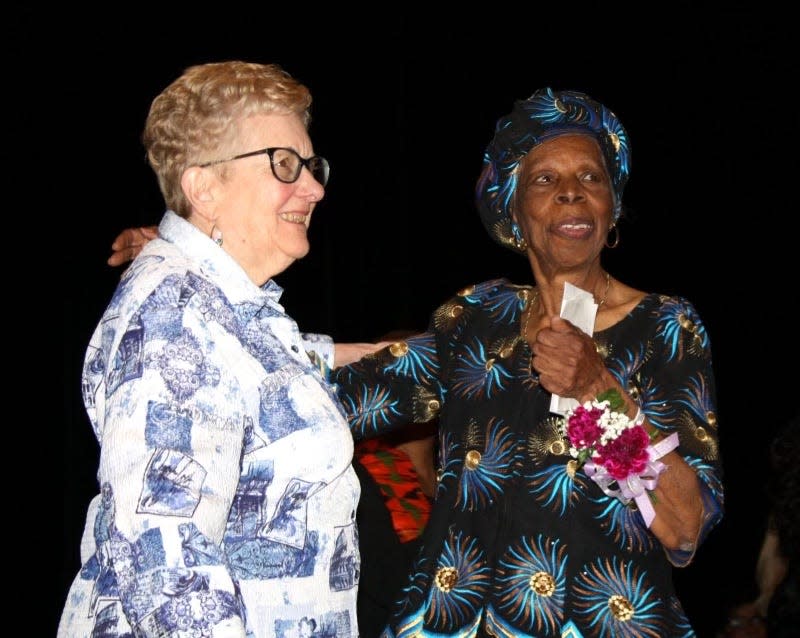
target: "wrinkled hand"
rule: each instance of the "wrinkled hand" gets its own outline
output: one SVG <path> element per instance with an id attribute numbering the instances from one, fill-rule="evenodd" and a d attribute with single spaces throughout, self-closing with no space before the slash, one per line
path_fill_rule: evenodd
<path id="1" fill-rule="evenodd" d="M 148 241 L 158 237 L 157 225 L 148 227 L 128 228 L 122 231 L 114 240 L 111 246 L 112 252 L 106 263 L 111 266 L 118 266 L 133 260 L 141 251 Z"/>
<path id="2" fill-rule="evenodd" d="M 580 403 L 594 398 L 613 384 L 613 380 L 597 350 L 593 339 L 567 320 L 554 315 L 538 332 L 533 347 L 532 367 L 539 375 L 539 382 L 544 389 L 559 396 L 577 399 Z"/>

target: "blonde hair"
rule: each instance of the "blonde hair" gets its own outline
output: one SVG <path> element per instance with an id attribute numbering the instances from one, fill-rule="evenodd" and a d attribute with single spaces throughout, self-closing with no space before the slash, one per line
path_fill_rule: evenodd
<path id="1" fill-rule="evenodd" d="M 181 188 L 181 177 L 187 168 L 220 158 L 238 136 L 240 122 L 253 115 L 268 114 L 297 114 L 307 128 L 310 122 L 310 109 L 312 98 L 309 90 L 278 65 L 251 63 L 240 60 L 196 65 L 188 68 L 153 100 L 145 125 L 142 139 L 147 152 L 147 159 L 156 176 L 167 207 L 183 217 L 189 217 L 190 206 Z"/>

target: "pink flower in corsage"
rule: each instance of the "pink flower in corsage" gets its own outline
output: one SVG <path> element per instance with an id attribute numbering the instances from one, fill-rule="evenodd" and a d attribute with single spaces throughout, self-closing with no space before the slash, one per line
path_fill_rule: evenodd
<path id="1" fill-rule="evenodd" d="M 606 444 L 596 449 L 594 459 L 595 464 L 604 466 L 613 478 L 619 480 L 624 479 L 632 473 L 639 474 L 644 471 L 649 460 L 649 454 L 647 449 L 651 441 L 650 437 L 642 425 L 633 425 L 623 430 L 616 439 L 611 440 Z"/>
<path id="2" fill-rule="evenodd" d="M 584 403 L 569 411 L 562 423 L 562 434 L 570 443 L 570 455 L 577 460 L 577 470 L 583 468 L 586 474 L 599 485 L 607 495 L 616 497 L 625 504 L 635 501 L 648 527 L 656 516 L 647 493 L 656 487 L 658 476 L 666 467 L 659 459 L 678 445 L 677 433 L 673 433 L 658 443 L 653 444 L 650 436 L 643 426 L 644 416 L 640 409 L 633 421 L 620 411 L 625 405 L 623 399 L 614 388 L 600 394 L 596 400 Z"/>
<path id="3" fill-rule="evenodd" d="M 569 425 L 566 434 L 572 446 L 577 449 L 586 451 L 588 459 L 588 454 L 594 447 L 605 430 L 599 424 L 605 410 L 597 404 L 590 404 L 588 403 L 584 406 L 578 406 L 569 416 Z M 585 458 L 581 461 L 585 462 Z"/>

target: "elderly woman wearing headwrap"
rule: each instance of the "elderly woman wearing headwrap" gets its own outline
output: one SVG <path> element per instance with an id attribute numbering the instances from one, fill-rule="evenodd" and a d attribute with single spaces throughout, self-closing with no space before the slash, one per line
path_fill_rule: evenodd
<path id="1" fill-rule="evenodd" d="M 516 104 L 511 114 L 499 120 L 477 186 L 477 203 L 484 225 L 495 240 L 528 258 L 535 284 L 518 286 L 502 278 L 468 286 L 433 312 L 428 332 L 395 344 L 333 373 L 356 437 L 370 437 L 405 423 L 440 417 L 437 497 L 418 554 L 384 636 L 530 636 L 655 637 L 695 635 L 672 586 L 671 568 L 688 565 L 701 542 L 722 517 L 723 497 L 715 415 L 715 391 L 709 337 L 693 305 L 684 298 L 635 290 L 611 276 L 601 265 L 601 250 L 617 245 L 622 192 L 630 172 L 628 134 L 612 112 L 583 93 L 545 89 Z M 572 304 L 565 296 L 583 298 L 581 319 L 562 318 Z"/>

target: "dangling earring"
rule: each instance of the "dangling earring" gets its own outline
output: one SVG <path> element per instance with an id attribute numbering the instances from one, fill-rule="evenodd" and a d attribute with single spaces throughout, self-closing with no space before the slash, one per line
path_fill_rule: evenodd
<path id="1" fill-rule="evenodd" d="M 614 231 L 614 239 L 612 243 L 609 243 L 608 236 L 605 242 L 605 246 L 611 249 L 615 248 L 618 246 L 620 239 L 620 235 L 619 230 L 615 223 L 610 226 L 608 233 L 610 237 L 611 232 Z"/>
<path id="2" fill-rule="evenodd" d="M 520 228 L 516 222 L 512 222 L 511 228 L 514 240 L 515 247 L 522 252 L 526 251 L 528 246 L 526 240 L 522 236 Z"/>
<path id="3" fill-rule="evenodd" d="M 222 231 L 217 228 L 216 224 L 214 224 L 210 233 L 210 237 L 218 246 L 222 246 L 223 242 L 223 235 Z"/>

